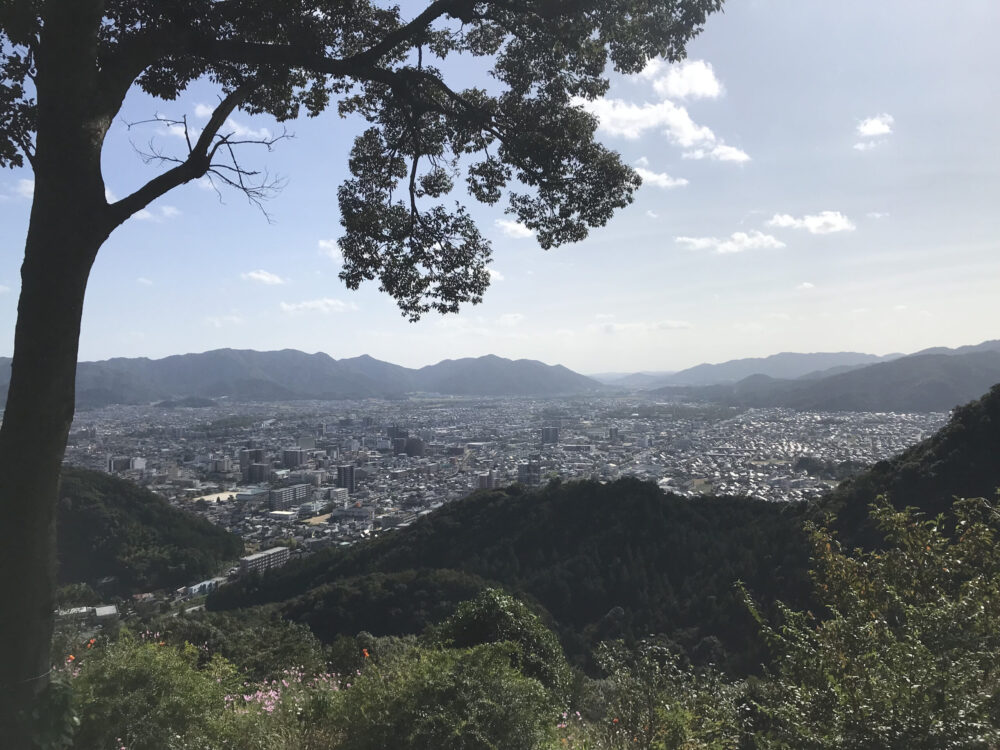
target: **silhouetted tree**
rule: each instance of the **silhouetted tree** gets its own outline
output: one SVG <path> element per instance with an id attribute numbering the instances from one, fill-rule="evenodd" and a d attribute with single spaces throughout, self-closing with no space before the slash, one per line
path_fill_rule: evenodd
<path id="1" fill-rule="evenodd" d="M 28 746 L 26 735 L 14 733 L 13 714 L 28 707 L 47 682 L 54 585 L 54 519 L 59 469 L 74 408 L 74 381 L 82 307 L 90 269 L 103 242 L 126 220 L 171 189 L 206 175 L 259 201 L 277 186 L 267 177 L 243 165 L 238 149 L 248 142 L 225 127 L 231 112 L 267 113 L 282 121 L 330 108 L 365 118 L 369 127 L 355 139 L 349 162 L 352 176 L 338 188 L 344 262 L 341 278 L 350 289 L 375 279 L 411 320 L 428 311 L 454 312 L 462 302 L 478 303 L 488 284 L 489 245 L 462 204 L 445 198 L 460 184 L 478 201 L 496 205 L 506 193 L 508 212 L 533 230 L 543 248 L 580 240 L 630 201 L 641 180 L 613 153 L 594 141 L 596 120 L 576 103 L 605 94 L 607 62 L 620 72 L 635 73 L 657 54 L 676 61 L 719 0 L 433 0 L 409 18 L 397 6 L 362 0 L 3 0 L 0 8 L 0 166 L 32 166 L 35 192 L 26 240 L 10 384 L 0 439 L 0 561 L 7 578 L 0 634 L 11 649 L 0 663 L 0 732 L 14 749 Z M 215 83 L 220 100 L 201 133 L 188 132 L 184 118 L 171 122 L 188 134 L 186 155 L 146 154 L 165 169 L 129 196 L 108 202 L 101 167 L 104 137 L 131 89 L 171 101 L 199 78 Z M 451 87 L 438 62 L 453 56 L 486 58 L 493 69 L 489 89 Z M 281 136 L 256 143 L 272 147 Z"/>

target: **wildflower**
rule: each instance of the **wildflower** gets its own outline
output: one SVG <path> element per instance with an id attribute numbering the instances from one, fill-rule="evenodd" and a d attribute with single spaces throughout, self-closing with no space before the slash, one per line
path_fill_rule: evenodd
<path id="1" fill-rule="evenodd" d="M 368 649 L 363 647 L 362 651 L 364 659 L 368 659 L 370 655 Z"/>
<path id="2" fill-rule="evenodd" d="M 74 661 L 76 657 L 72 654 L 69 654 L 66 660 L 68 662 L 72 662 Z"/>

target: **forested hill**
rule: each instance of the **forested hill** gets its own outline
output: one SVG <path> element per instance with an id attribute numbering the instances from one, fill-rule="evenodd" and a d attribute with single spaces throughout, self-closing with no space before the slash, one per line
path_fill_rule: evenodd
<path id="1" fill-rule="evenodd" d="M 862 474 L 841 484 L 828 499 L 828 505 L 838 515 L 838 524 L 849 536 L 862 527 L 868 506 L 877 495 L 886 494 L 896 507 L 914 506 L 932 516 L 948 510 L 954 497 L 995 497 L 1000 484 L 1000 385 L 996 385 L 981 398 L 956 409 L 948 423 L 934 435 L 893 458 L 878 463 Z"/>
<path id="2" fill-rule="evenodd" d="M 373 587 L 386 613 L 412 606 L 407 585 L 395 587 L 395 599 L 386 593 L 385 577 L 414 569 L 462 572 L 499 582 L 515 592 L 529 595 L 550 612 L 569 651 L 580 654 L 600 638 L 666 633 L 696 659 L 723 662 L 736 671 L 752 669 L 761 662 L 756 630 L 733 585 L 740 579 L 763 601 L 779 597 L 801 604 L 807 590 L 807 550 L 801 530 L 804 507 L 734 498 L 686 499 L 662 493 L 654 484 L 627 478 L 604 486 L 595 482 L 556 483 L 531 494 L 517 487 L 478 493 L 446 505 L 408 527 L 347 549 L 328 550 L 260 578 L 252 578 L 218 591 L 210 599 L 209 608 L 228 609 L 270 602 L 285 602 L 286 614 L 308 621 L 315 631 L 328 639 L 339 632 L 353 634 L 354 618 L 344 616 L 346 598 L 363 607 L 357 592 Z M 355 579 L 349 587 L 337 587 L 346 579 Z"/>
<path id="3" fill-rule="evenodd" d="M 985 349 L 959 354 L 917 354 L 821 377 L 822 372 L 806 379 L 786 380 L 759 375 L 752 376 L 733 384 L 698 387 L 669 387 L 650 391 L 656 395 L 693 399 L 737 406 L 762 407 L 780 407 L 811 411 L 831 411 L 916 412 L 947 411 L 980 395 L 1000 380 L 1000 351 Z"/>
<path id="4" fill-rule="evenodd" d="M 118 578 L 117 593 L 126 593 L 164 588 L 171 589 L 213 576 L 225 561 L 234 560 L 243 552 L 242 539 L 197 516 L 173 508 L 158 496 L 134 484 L 94 471 L 63 467 L 57 520 L 58 574 L 61 583 L 92 582 L 106 576 Z"/>

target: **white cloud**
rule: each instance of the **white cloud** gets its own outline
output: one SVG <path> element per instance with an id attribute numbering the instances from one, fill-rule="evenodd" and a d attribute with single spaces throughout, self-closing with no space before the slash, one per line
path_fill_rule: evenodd
<path id="1" fill-rule="evenodd" d="M 647 157 L 643 156 L 639 158 L 633 163 L 638 167 L 648 167 L 650 163 Z"/>
<path id="2" fill-rule="evenodd" d="M 711 249 L 720 254 L 736 253 L 751 249 L 784 248 L 785 244 L 776 238 L 753 229 L 750 233 L 740 232 L 733 233 L 728 239 L 721 239 L 713 237 L 676 237 L 674 241 L 693 250 Z"/>
<path id="3" fill-rule="evenodd" d="M 284 313 L 295 314 L 313 312 L 327 314 L 345 312 L 359 309 L 354 303 L 347 303 L 341 300 L 330 298 L 319 298 L 321 299 L 309 300 L 297 303 L 292 303 L 280 302 L 280 308 Z"/>
<path id="4" fill-rule="evenodd" d="M 225 127 L 234 136 L 240 139 L 253 140 L 268 140 L 272 138 L 272 132 L 266 128 L 254 129 L 230 118 L 226 120 Z"/>
<path id="5" fill-rule="evenodd" d="M 810 282 L 803 282 L 796 286 L 796 290 L 810 290 L 815 288 L 814 284 Z"/>
<path id="6" fill-rule="evenodd" d="M 647 216 L 652 219 L 656 219 L 659 218 L 659 214 L 651 210 L 647 210 L 646 213 Z"/>
<path id="7" fill-rule="evenodd" d="M 210 316 L 205 318 L 206 322 L 217 328 L 221 328 L 227 325 L 238 325 L 244 322 L 243 318 L 237 315 L 225 315 L 223 316 Z"/>
<path id="8" fill-rule="evenodd" d="M 877 141 L 859 142 L 855 143 L 853 146 L 854 149 L 862 152 L 866 151 L 871 150 L 882 144 L 884 142 L 881 140 L 875 140 Z"/>
<path id="9" fill-rule="evenodd" d="M 534 235 L 534 231 L 523 224 L 515 221 L 502 219 L 497 219 L 494 223 L 496 227 L 500 229 L 503 234 L 509 237 L 517 239 L 523 239 L 528 238 Z"/>
<path id="10" fill-rule="evenodd" d="M 610 335 L 622 333 L 634 333 L 647 334 L 661 331 L 684 330 L 694 328 L 690 322 L 681 320 L 662 320 L 658 321 L 650 321 L 623 323 L 606 322 L 600 325 L 598 329 Z"/>
<path id="11" fill-rule="evenodd" d="M 874 137 L 892 134 L 892 126 L 894 119 L 889 113 L 883 113 L 860 121 L 856 129 L 857 134 L 862 137 Z"/>
<path id="12" fill-rule="evenodd" d="M 813 234 L 826 234 L 844 231 L 853 231 L 855 226 L 848 217 L 837 211 L 823 211 L 815 215 L 806 215 L 799 219 L 787 214 L 777 214 L 767 222 L 767 226 L 787 228 L 805 229 Z"/>
<path id="13" fill-rule="evenodd" d="M 492 268 L 487 268 L 491 283 L 492 282 L 503 281 L 505 277 L 498 271 Z"/>
<path id="14" fill-rule="evenodd" d="M 644 184 L 649 184 L 666 189 L 688 185 L 688 180 L 684 178 L 674 178 L 665 173 L 657 173 L 640 166 L 635 168 L 635 170 L 643 180 Z"/>
<path id="15" fill-rule="evenodd" d="M 15 193 L 19 196 L 30 200 L 33 198 L 34 190 L 34 179 L 19 179 L 14 189 Z"/>
<path id="16" fill-rule="evenodd" d="M 195 107 L 194 113 L 196 117 L 205 119 L 209 118 L 212 114 L 214 110 L 211 106 L 202 103 L 198 103 Z"/>
<path id="17" fill-rule="evenodd" d="M 711 64 L 701 60 L 696 60 L 670 65 L 665 75 L 657 75 L 662 69 L 662 65 L 656 69 L 653 76 L 646 75 L 649 65 L 642 75 L 647 78 L 652 77 L 654 90 L 665 98 L 691 99 L 708 98 L 718 98 L 723 92 L 723 87 L 715 75 Z"/>
<path id="18" fill-rule="evenodd" d="M 179 216 L 181 212 L 176 207 L 169 205 L 165 205 L 153 210 L 143 209 L 133 214 L 133 218 L 143 221 L 149 221 L 159 223 L 166 219 L 170 219 Z"/>
<path id="19" fill-rule="evenodd" d="M 111 204 L 117 202 L 118 198 L 110 188 L 105 187 L 105 198 L 107 203 Z"/>
<path id="20" fill-rule="evenodd" d="M 139 284 L 147 286 L 153 285 L 152 281 L 146 277 L 138 277 L 136 280 Z"/>
<path id="21" fill-rule="evenodd" d="M 696 125 L 685 108 L 667 100 L 652 104 L 645 102 L 641 105 L 626 102 L 620 99 L 608 99 L 604 98 L 593 101 L 579 99 L 575 102 L 600 119 L 599 129 L 612 136 L 618 136 L 633 140 L 639 138 L 646 131 L 663 127 L 671 140 L 686 148 L 708 143 L 715 143 L 716 137 L 709 127 Z"/>
<path id="22" fill-rule="evenodd" d="M 279 276 L 265 270 L 256 270 L 241 274 L 242 280 L 251 281 L 267 285 L 280 285 L 287 282 Z"/>
<path id="23" fill-rule="evenodd" d="M 682 157 L 686 159 L 711 159 L 719 161 L 729 161 L 741 163 L 751 160 L 751 157 L 741 149 L 721 143 L 711 148 L 701 148 L 683 152 Z"/>
<path id="24" fill-rule="evenodd" d="M 6 294 L 10 292 L 10 287 L 5 285 L 0 285 L 0 294 Z"/>
<path id="25" fill-rule="evenodd" d="M 890 214 L 887 212 L 868 212 L 866 215 L 867 218 L 876 219 L 887 218 Z"/>
<path id="26" fill-rule="evenodd" d="M 498 319 L 498 324 L 505 327 L 512 327 L 517 325 L 525 319 L 524 315 L 520 313 L 509 313 L 500 316 Z"/>
<path id="27" fill-rule="evenodd" d="M 317 241 L 318 246 L 322 254 L 340 264 L 343 264 L 343 255 L 336 241 L 332 239 L 325 239 Z"/>

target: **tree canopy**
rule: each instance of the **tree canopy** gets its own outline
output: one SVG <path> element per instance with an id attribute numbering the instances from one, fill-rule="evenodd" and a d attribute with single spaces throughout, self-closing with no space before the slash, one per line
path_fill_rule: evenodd
<path id="1" fill-rule="evenodd" d="M 460 186 L 476 201 L 494 205 L 506 198 L 506 211 L 535 232 L 543 248 L 580 240 L 630 201 L 641 179 L 613 153 L 595 141 L 596 118 L 579 105 L 607 92 L 606 68 L 635 74 L 655 55 L 675 61 L 721 0 L 434 0 L 410 17 L 398 6 L 360 0 L 75 0 L 9 0 L 0 5 L 0 68 L 0 166 L 17 166 L 43 158 L 45 144 L 35 137 L 47 69 L 55 73 L 59 56 L 82 52 L 92 67 L 79 76 L 88 102 L 81 113 L 100 140 L 132 85 L 153 96 L 173 101 L 195 80 L 210 79 L 222 92 L 219 104 L 201 133 L 186 128 L 188 155 L 148 154 L 170 167 L 134 193 L 112 204 L 104 218 L 113 227 L 171 188 L 207 174 L 258 199 L 274 186 L 242 164 L 237 151 L 246 138 L 226 132 L 225 119 L 236 108 L 286 121 L 335 106 L 341 116 L 360 115 L 369 125 L 354 141 L 349 163 L 351 175 L 337 190 L 342 225 L 343 280 L 351 289 L 375 279 L 412 320 L 429 311 L 454 312 L 460 303 L 480 301 L 489 281 L 490 245 L 470 217 Z M 458 89 L 450 84 L 442 66 L 449 57 L 462 61 L 483 58 L 490 77 L 482 86 Z"/>

